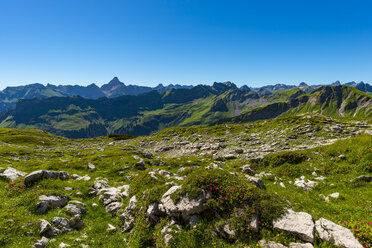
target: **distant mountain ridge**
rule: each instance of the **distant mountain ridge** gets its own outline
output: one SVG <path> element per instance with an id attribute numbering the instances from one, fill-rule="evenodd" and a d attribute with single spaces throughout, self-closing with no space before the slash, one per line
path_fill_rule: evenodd
<path id="1" fill-rule="evenodd" d="M 95 84 L 91 84 L 87 86 L 73 85 L 57 85 L 48 84 L 45 86 L 39 83 L 22 86 L 8 87 L 0 92 L 0 113 L 10 108 L 13 108 L 18 100 L 23 99 L 44 98 L 58 96 L 80 96 L 89 99 L 97 99 L 104 97 L 112 98 L 124 95 L 137 95 L 149 92 L 153 90 L 156 90 L 160 92 L 164 92 L 174 88 L 191 88 L 194 86 L 188 85 L 175 85 L 171 84 L 167 86 L 160 84 L 154 88 L 150 87 L 134 85 L 126 85 L 120 81 L 116 76 L 110 82 L 99 87 Z"/>
<path id="2" fill-rule="evenodd" d="M 44 98 L 58 96 L 80 96 L 89 99 L 98 99 L 102 97 L 113 98 L 125 95 L 138 95 L 155 90 L 161 93 L 164 93 L 172 89 L 189 89 L 198 86 L 173 84 L 165 86 L 161 83 L 155 87 L 132 85 L 127 85 L 122 82 L 115 76 L 110 82 L 99 87 L 95 84 L 91 84 L 87 86 L 73 85 L 57 85 L 47 84 L 46 86 L 36 83 L 23 86 L 8 87 L 1 91 L 0 92 L 0 113 L 10 108 L 13 108 L 18 100 L 23 99 Z M 298 85 L 275 84 L 256 88 L 251 88 L 246 85 L 244 85 L 239 88 L 233 83 L 228 81 L 219 87 L 237 89 L 244 91 L 254 91 L 262 95 L 270 95 L 276 92 L 299 88 L 300 89 L 307 93 L 323 85 L 309 85 L 303 82 Z M 363 82 L 358 83 L 350 82 L 345 84 L 367 93 L 372 94 L 372 86 Z M 336 81 L 332 86 L 340 85 L 340 81 Z"/>
<path id="3" fill-rule="evenodd" d="M 25 99 L 19 100 L 14 109 L 9 109 L 0 115 L 0 127 L 37 128 L 59 135 L 74 138 L 81 138 L 101 136 L 111 133 L 124 133 L 138 135 L 145 135 L 168 127 L 204 124 L 233 123 L 240 123 L 301 113 L 315 113 L 327 116 L 341 117 L 372 118 L 372 95 L 347 85 L 327 86 L 318 87 L 310 92 L 307 92 L 298 87 L 292 87 L 286 90 L 270 91 L 266 88 L 264 91 L 244 90 L 229 82 L 215 83 L 211 86 L 201 85 L 190 88 L 174 88 L 164 92 L 154 90 L 138 95 L 124 95 L 113 98 L 88 99 L 78 96 Z M 302 85 L 304 90 L 308 86 Z"/>

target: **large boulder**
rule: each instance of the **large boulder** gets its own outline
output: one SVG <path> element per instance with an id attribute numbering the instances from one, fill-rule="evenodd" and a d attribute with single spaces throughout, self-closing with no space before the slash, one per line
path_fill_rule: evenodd
<path id="1" fill-rule="evenodd" d="M 43 195 L 38 197 L 41 202 L 38 203 L 36 207 L 36 212 L 40 214 L 43 214 L 47 212 L 48 210 L 56 208 L 61 208 L 67 205 L 68 200 L 69 200 L 67 196 L 65 195 L 60 196 L 58 195 L 53 195 L 45 196 L 47 195 Z"/>
<path id="2" fill-rule="evenodd" d="M 202 213 L 207 208 L 203 205 L 207 200 L 211 198 L 211 193 L 203 190 L 201 194 L 194 199 L 191 199 L 186 195 L 181 196 L 177 203 L 172 200 L 171 195 L 181 188 L 181 186 L 173 186 L 162 196 L 161 201 L 161 205 L 159 208 L 163 210 L 167 215 L 175 217 L 181 217 L 186 220 L 192 215 Z"/>
<path id="3" fill-rule="evenodd" d="M 4 178 L 8 180 L 8 181 L 12 181 L 16 179 L 25 175 L 26 175 L 26 173 L 19 171 L 11 167 L 9 167 L 6 169 L 1 173 L 0 174 L 0 178 Z"/>
<path id="4" fill-rule="evenodd" d="M 344 248 L 361 248 L 363 247 L 354 236 L 350 230 L 346 228 L 336 224 L 333 222 L 323 218 L 322 218 L 315 222 L 315 226 L 320 238 L 323 240 L 330 242 L 336 245 L 337 246 Z"/>
<path id="5" fill-rule="evenodd" d="M 289 209 L 285 215 L 279 219 L 278 219 L 273 222 L 273 226 L 276 230 L 289 232 L 295 234 L 297 234 L 302 240 L 310 242 L 314 242 L 314 227 L 315 229 L 314 221 L 312 217 L 312 216 L 307 213 L 303 212 L 296 212 L 290 209 Z"/>
<path id="6" fill-rule="evenodd" d="M 69 179 L 69 175 L 67 172 L 61 171 L 57 172 L 55 171 L 41 170 L 37 170 L 39 171 L 35 171 L 29 174 L 25 177 L 24 182 L 27 186 L 31 185 L 45 178 L 47 179 L 50 178 L 56 179 L 59 178 L 62 180 L 66 180 Z"/>

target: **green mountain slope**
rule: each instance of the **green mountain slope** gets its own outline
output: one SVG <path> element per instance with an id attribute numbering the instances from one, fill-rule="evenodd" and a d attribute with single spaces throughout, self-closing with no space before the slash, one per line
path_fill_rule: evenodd
<path id="1" fill-rule="evenodd" d="M 354 88 L 347 86 L 327 86 L 321 87 L 307 94 L 303 91 L 297 88 L 281 91 L 267 95 L 261 95 L 253 91 L 243 91 L 224 84 L 215 83 L 213 87 L 201 85 L 190 89 L 172 89 L 164 93 L 154 91 L 136 96 L 123 96 L 115 98 L 102 98 L 95 100 L 78 97 L 55 97 L 43 99 L 22 100 L 17 103 L 16 108 L 2 113 L 0 127 L 37 128 L 56 134 L 72 138 L 94 137 L 114 133 L 125 133 L 137 135 L 145 135 L 168 127 L 231 122 L 241 123 L 263 119 L 274 118 L 281 115 L 289 115 L 310 112 L 330 116 L 361 118 L 370 118 L 372 114 L 372 103 L 371 96 Z"/>

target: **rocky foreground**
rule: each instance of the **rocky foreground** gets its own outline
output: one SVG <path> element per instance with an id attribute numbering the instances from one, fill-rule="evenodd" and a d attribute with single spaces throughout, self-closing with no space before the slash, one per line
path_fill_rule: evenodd
<path id="1" fill-rule="evenodd" d="M 307 247 L 343 247 L 347 248 L 370 247 L 371 228 L 368 223 L 361 232 L 355 231 L 337 217 L 337 213 L 350 223 L 355 219 L 367 221 L 371 214 L 372 204 L 370 200 L 372 171 L 364 162 L 372 158 L 372 148 L 367 145 L 372 139 L 372 127 L 370 123 L 339 121 L 319 116 L 303 115 L 279 120 L 255 122 L 251 124 L 204 127 L 176 128 L 132 140 L 112 140 L 104 138 L 89 140 L 68 140 L 39 133 L 34 140 L 19 144 L 3 141 L 1 157 L 4 201 L 1 206 L 4 224 L 10 226 L 1 230 L 0 245 L 8 247 L 22 246 L 45 247 L 197 247 Z M 359 198 L 365 202 L 363 206 L 349 200 L 359 191 L 364 192 Z M 350 147 L 354 143 L 359 143 L 362 154 L 354 154 Z M 15 135 L 9 129 L 1 135 Z"/>

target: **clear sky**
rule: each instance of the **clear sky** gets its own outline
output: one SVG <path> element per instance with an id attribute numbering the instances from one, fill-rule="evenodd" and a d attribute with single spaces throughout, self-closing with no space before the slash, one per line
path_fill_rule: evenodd
<path id="1" fill-rule="evenodd" d="M 0 87 L 33 83 L 74 84 L 86 85 L 92 83 L 102 85 L 115 76 L 127 84 L 151 85 L 176 83 L 185 84 L 209 84 L 215 81 L 232 81 L 239 85 L 259 86 L 278 83 L 297 84 L 303 81 L 309 84 L 356 81 L 372 82 L 372 1 L 351 0 L 347 1 L 339 0 L 204 0 L 0 0 Z"/>

